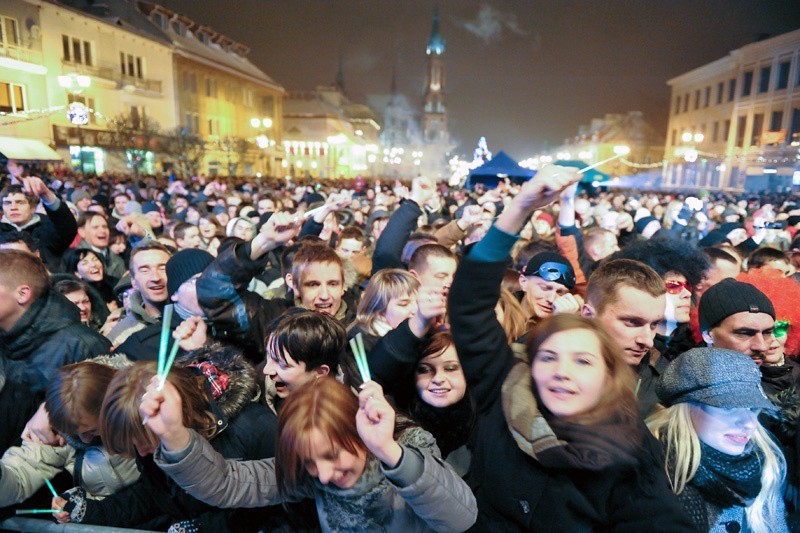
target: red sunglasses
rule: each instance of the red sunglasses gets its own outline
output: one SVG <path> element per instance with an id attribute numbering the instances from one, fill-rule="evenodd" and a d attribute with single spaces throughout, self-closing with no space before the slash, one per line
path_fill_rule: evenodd
<path id="1" fill-rule="evenodd" d="M 687 281 L 669 280 L 665 282 L 667 293 L 674 295 L 681 293 L 684 288 L 689 292 L 692 292 L 692 288 L 691 284 Z"/>

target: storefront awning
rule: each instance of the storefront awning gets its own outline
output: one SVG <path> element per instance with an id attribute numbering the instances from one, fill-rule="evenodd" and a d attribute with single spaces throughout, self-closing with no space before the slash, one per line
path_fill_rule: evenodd
<path id="1" fill-rule="evenodd" d="M 12 159 L 20 161 L 63 161 L 59 154 L 42 142 L 34 139 L 30 139 L 0 136 L 0 153 L 8 159 Z"/>

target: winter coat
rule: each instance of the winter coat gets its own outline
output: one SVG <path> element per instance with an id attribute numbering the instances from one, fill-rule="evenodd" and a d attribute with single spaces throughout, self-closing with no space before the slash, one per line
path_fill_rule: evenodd
<path id="1" fill-rule="evenodd" d="M 144 306 L 140 291 L 133 291 L 130 296 L 128 302 L 128 309 L 126 315 L 116 323 L 107 335 L 113 345 L 117 346 L 125 342 L 129 336 L 136 332 L 140 331 L 153 324 L 160 324 L 160 316 L 152 316 L 148 314 Z"/>
<path id="2" fill-rule="evenodd" d="M 400 438 L 403 454 L 400 462 L 395 469 L 389 469 L 370 456 L 364 472 L 352 489 L 341 489 L 316 482 L 307 489 L 307 496 L 315 499 L 322 531 L 342 531 L 351 530 L 396 532 L 401 533 L 421 531 L 463 531 L 474 524 L 477 512 L 473 495 L 463 481 L 438 458 L 438 451 L 430 434 L 414 427 Z M 181 486 L 188 488 L 199 498 L 211 504 L 235 507 L 251 507 L 280 503 L 273 459 L 261 461 L 226 461 L 194 433 L 187 449 L 174 453 L 165 452 L 160 448 L 156 455 L 157 464 Z M 413 441 L 419 447 L 403 444 L 404 440 Z"/>
<path id="3" fill-rule="evenodd" d="M 645 355 L 639 365 L 633 369 L 635 370 L 637 381 L 635 392 L 637 397 L 640 415 L 645 418 L 653 412 L 659 402 L 655 389 L 656 384 L 660 375 L 664 372 L 669 365 L 670 361 L 665 357 L 654 347 Z"/>
<path id="4" fill-rule="evenodd" d="M 66 202 L 59 200 L 51 207 L 43 203 L 46 215 L 45 216 L 35 213 L 29 222 L 20 226 L 11 222 L 4 216 L 0 222 L 0 232 L 8 232 L 14 230 L 23 231 L 33 236 L 38 241 L 41 258 L 51 272 L 59 271 L 61 258 L 77 235 L 77 223 Z"/>
<path id="5" fill-rule="evenodd" d="M 82 248 L 91 249 L 98 252 L 99 257 L 105 262 L 105 274 L 107 277 L 114 278 L 118 280 L 122 278 L 128 269 L 127 265 L 123 258 L 114 253 L 108 247 L 104 250 L 99 249 L 92 246 L 84 239 L 82 239 L 77 247 L 78 248 Z"/>
<path id="6" fill-rule="evenodd" d="M 160 515 L 166 515 L 171 523 L 191 519 L 200 531 L 216 532 L 253 530 L 258 526 L 263 516 L 255 523 L 248 514 L 230 510 L 222 511 L 195 499 L 177 486 L 155 465 L 152 455 L 136 459 L 142 476 L 138 482 L 98 502 L 88 502 L 83 523 L 122 527 L 133 527 Z M 198 438 L 225 457 L 248 460 L 256 460 L 274 456 L 278 420 L 266 407 L 254 401 L 257 389 L 255 370 L 240 354 L 225 360 L 215 351 L 210 359 L 199 360 L 191 352 L 174 364 L 184 366 L 191 363 L 211 362 L 221 371 L 228 375 L 228 389 L 217 401 L 211 400 L 212 411 L 216 417 L 217 433 L 208 441 Z"/>
<path id="7" fill-rule="evenodd" d="M 0 418 L 3 422 L 0 426 L 0 450 L 5 450 L 20 443 L 20 437 L 28 421 L 38 408 L 41 401 L 40 395 L 32 393 L 26 385 L 7 380 L 4 368 L 4 362 L 0 357 Z"/>
<path id="8" fill-rule="evenodd" d="M 424 214 L 420 206 L 410 199 L 405 199 L 391 216 L 384 230 L 376 243 L 373 258 L 372 275 L 384 268 L 398 268 L 405 269 L 406 266 L 402 263 L 402 251 L 407 242 L 409 237 L 418 226 L 418 218 Z"/>
<path id="9" fill-rule="evenodd" d="M 88 327 L 81 324 L 79 310 L 74 304 L 58 293 L 48 288 L 31 306 L 8 332 L 0 332 L 0 357 L 5 361 L 6 375 L 9 380 L 26 385 L 34 393 L 42 392 L 46 387 L 54 371 L 59 367 L 109 352 L 110 345 L 107 339 Z"/>
<path id="10" fill-rule="evenodd" d="M 524 365 L 521 374 L 531 376 L 526 364 L 516 359 L 494 312 L 505 268 L 504 258 L 490 262 L 473 260 L 477 247 L 459 265 L 448 299 L 452 333 L 470 391 L 476 401 L 477 419 L 469 481 L 478 502 L 479 518 L 476 529 L 495 532 L 524 530 L 565 532 L 605 530 L 624 531 L 689 531 L 692 526 L 669 487 L 662 465 L 658 443 L 642 429 L 643 438 L 636 453 L 638 466 L 614 463 L 601 469 L 588 468 L 593 459 L 586 456 L 587 469 L 547 468 L 525 451 L 512 434 L 503 406 L 504 396 L 501 392 L 515 364 Z M 491 256 L 507 254 L 516 239 L 492 227 L 485 238 L 504 240 Z M 527 406 L 516 392 L 506 396 L 510 412 L 528 413 Z"/>

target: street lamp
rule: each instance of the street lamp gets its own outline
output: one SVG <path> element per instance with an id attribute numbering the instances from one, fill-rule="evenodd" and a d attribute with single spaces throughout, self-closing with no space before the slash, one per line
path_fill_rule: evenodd
<path id="1" fill-rule="evenodd" d="M 262 170 L 268 175 L 270 174 L 271 166 L 266 164 L 266 151 L 270 145 L 270 140 L 267 134 L 267 130 L 271 128 L 273 124 L 273 120 L 268 117 L 252 117 L 250 120 L 250 126 L 261 132 L 256 136 L 256 144 L 262 151 L 261 155 L 262 163 Z"/>
<path id="2" fill-rule="evenodd" d="M 84 162 L 83 139 L 81 126 L 87 124 L 89 120 L 89 112 L 85 105 L 81 102 L 74 101 L 68 104 L 67 117 L 71 124 L 76 125 L 78 130 L 79 156 L 81 173 L 85 173 L 84 166 Z M 86 75 L 81 75 L 74 73 L 58 76 L 57 80 L 60 86 L 66 90 L 69 95 L 78 95 L 91 86 L 91 78 Z"/>

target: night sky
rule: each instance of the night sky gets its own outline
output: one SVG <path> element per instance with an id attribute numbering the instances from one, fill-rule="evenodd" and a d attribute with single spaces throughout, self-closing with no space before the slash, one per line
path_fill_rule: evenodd
<path id="1" fill-rule="evenodd" d="M 422 101 L 425 67 L 425 52 L 435 6 L 439 4 L 445 43 L 446 86 L 450 131 L 460 153 L 470 155 L 480 135 L 486 136 L 492 151 L 504 150 L 519 159 L 533 155 L 547 144 L 552 146 L 577 133 L 578 126 L 607 113 L 641 110 L 648 122 L 659 131 L 666 131 L 669 97 L 666 80 L 717 59 L 763 35 L 777 35 L 800 28 L 800 0 L 530 0 L 478 2 L 462 0 L 246 0 L 224 1 L 198 0 L 160 0 L 162 4 L 251 47 L 250 60 L 288 90 L 309 89 L 334 82 L 342 53 L 347 95 L 356 102 L 389 93 L 393 66 L 397 68 L 398 88 L 414 105 Z"/>

